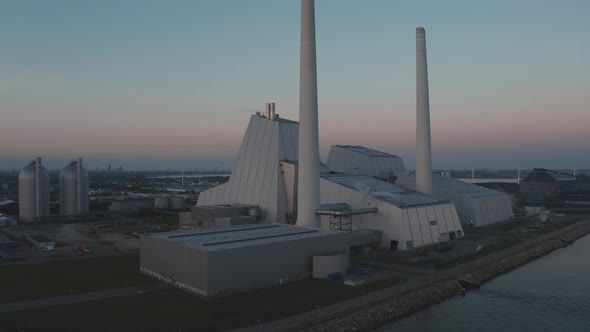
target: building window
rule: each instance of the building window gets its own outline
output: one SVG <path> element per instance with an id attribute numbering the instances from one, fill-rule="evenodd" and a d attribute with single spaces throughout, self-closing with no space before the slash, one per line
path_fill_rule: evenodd
<path id="1" fill-rule="evenodd" d="M 413 249 L 413 241 L 406 241 L 406 247 L 409 251 L 409 249 Z"/>
<path id="2" fill-rule="evenodd" d="M 457 234 L 457 238 L 462 238 L 463 236 L 463 234 L 461 230 L 460 230 L 456 232 Z"/>
<path id="3" fill-rule="evenodd" d="M 436 220 L 432 220 L 430 221 L 429 222 L 431 226 L 437 225 L 437 221 Z"/>
<path id="4" fill-rule="evenodd" d="M 397 250 L 398 245 L 398 241 L 392 240 L 390 242 L 390 250 Z"/>

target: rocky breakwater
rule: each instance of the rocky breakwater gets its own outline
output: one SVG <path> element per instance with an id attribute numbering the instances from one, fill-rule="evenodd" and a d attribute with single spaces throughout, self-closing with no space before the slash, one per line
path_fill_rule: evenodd
<path id="1" fill-rule="evenodd" d="M 508 272 L 533 260 L 548 254 L 554 250 L 567 246 L 579 238 L 584 236 L 590 233 L 590 223 L 586 223 L 578 227 L 553 238 L 548 239 L 539 244 L 526 248 L 510 256 L 491 263 L 489 263 L 474 270 L 465 273 L 459 274 L 456 278 L 464 288 L 476 288 L 481 284 Z"/>
<path id="2" fill-rule="evenodd" d="M 535 245 L 526 248 L 508 257 L 489 263 L 470 271 L 457 275 L 453 278 L 428 285 L 405 293 L 397 297 L 369 307 L 347 313 L 342 316 L 330 319 L 308 327 L 298 327 L 296 331 L 367 331 L 375 329 L 389 321 L 394 321 L 457 295 L 465 295 L 465 288 L 477 288 L 483 283 L 525 264 L 530 261 L 545 255 L 552 251 L 566 246 L 578 239 L 590 233 L 590 223 L 585 223 L 580 226 L 555 236 Z"/>
<path id="3" fill-rule="evenodd" d="M 409 292 L 390 300 L 326 321 L 316 325 L 301 329 L 300 327 L 297 331 L 366 331 L 375 329 L 388 321 L 395 320 L 423 309 L 457 295 L 464 294 L 464 290 L 456 280 L 444 280 Z"/>

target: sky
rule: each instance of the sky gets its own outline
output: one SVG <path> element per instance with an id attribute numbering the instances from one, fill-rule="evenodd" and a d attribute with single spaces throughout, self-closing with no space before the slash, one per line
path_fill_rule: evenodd
<path id="1" fill-rule="evenodd" d="M 159 1 L 140 0 L 62 1 L 0 0 L 0 169 L 20 169 L 35 156 L 42 156 L 48 169 L 62 168 L 69 159 L 81 156 L 89 169 L 122 166 L 128 169 L 156 169 L 231 168 L 251 114 L 273 100 L 281 117 L 298 120 L 300 2 L 295 0 L 223 0 Z M 426 28 L 434 168 L 590 168 L 590 1 L 502 0 L 468 1 L 316 0 L 316 26 L 320 135 L 320 152 L 324 161 L 332 144 L 361 145 L 402 156 L 407 169 L 415 166 L 415 27 Z"/>

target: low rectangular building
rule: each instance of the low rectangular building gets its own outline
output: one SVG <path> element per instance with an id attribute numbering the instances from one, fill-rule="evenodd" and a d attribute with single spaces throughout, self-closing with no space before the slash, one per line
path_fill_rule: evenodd
<path id="1" fill-rule="evenodd" d="M 5 226 L 13 226 L 17 225 L 17 220 L 14 218 L 12 218 L 2 213 L 0 213 L 0 227 Z"/>
<path id="2" fill-rule="evenodd" d="M 26 238 L 27 241 L 36 247 L 41 249 L 50 248 L 55 248 L 55 240 L 51 239 L 44 235 L 27 235 Z"/>
<path id="3" fill-rule="evenodd" d="M 140 272 L 158 279 L 169 282 L 180 288 L 205 297 L 213 297 L 239 293 L 259 288 L 263 288 L 312 277 L 313 263 L 313 256 L 336 252 L 347 252 L 349 247 L 349 234 L 337 231 L 313 229 L 280 224 L 257 224 L 198 231 L 179 231 L 141 235 L 140 240 Z"/>
<path id="4" fill-rule="evenodd" d="M 0 234 L 0 249 L 11 248 L 13 248 L 17 247 L 17 243 L 5 235 L 1 233 Z"/>

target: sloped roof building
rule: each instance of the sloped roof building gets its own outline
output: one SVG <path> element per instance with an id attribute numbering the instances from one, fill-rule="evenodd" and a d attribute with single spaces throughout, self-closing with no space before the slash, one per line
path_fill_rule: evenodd
<path id="1" fill-rule="evenodd" d="M 404 250 L 445 241 L 464 235 L 454 204 L 445 200 L 406 189 L 384 180 L 397 176 L 403 169 L 403 163 L 400 157 L 357 146 L 338 146 L 329 159 L 333 161 L 329 167 L 330 171 L 337 170 L 341 173 L 347 173 L 356 168 L 359 170 L 350 174 L 328 175 L 324 166 L 320 183 L 320 197 L 322 206 L 347 206 L 343 209 L 326 210 L 321 219 L 322 229 L 335 229 L 329 220 L 335 216 L 347 218 L 347 231 L 372 230 L 382 233 L 380 243 L 382 247 Z M 276 117 L 270 118 L 258 114 L 252 116 L 240 147 L 232 174 L 228 182 L 201 193 L 196 206 L 232 204 L 253 204 L 260 207 L 262 219 L 275 223 L 294 223 L 297 211 L 297 180 L 299 123 Z M 356 161 L 353 156 L 359 156 Z"/>

